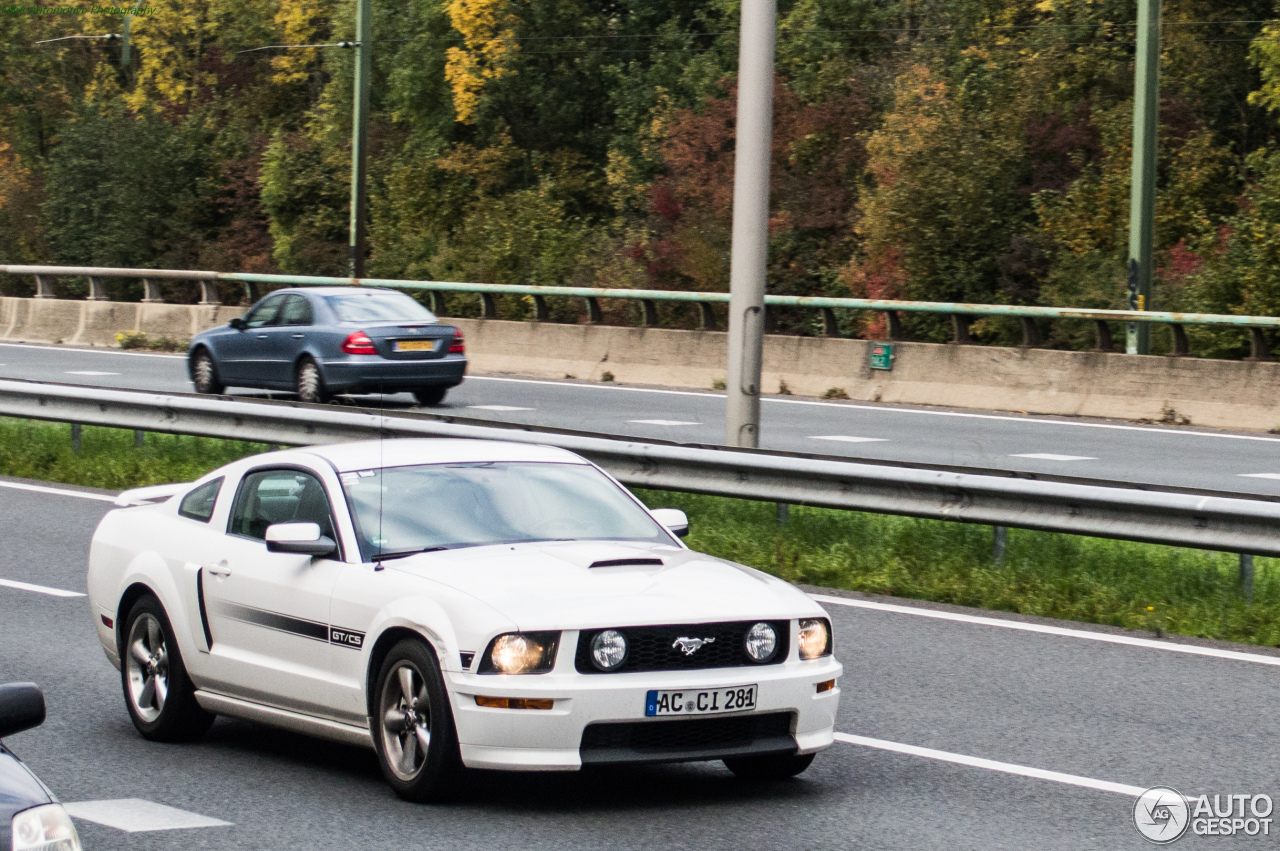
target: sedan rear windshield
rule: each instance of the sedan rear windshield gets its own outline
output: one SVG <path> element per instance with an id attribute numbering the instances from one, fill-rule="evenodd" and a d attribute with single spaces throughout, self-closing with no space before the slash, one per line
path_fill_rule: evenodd
<path id="1" fill-rule="evenodd" d="M 592 466 L 577 464 L 514 462 L 489 462 L 398 467 L 343 473 L 341 479 L 354 517 L 364 560 L 433 550 L 502 543 L 561 540 L 615 540 L 671 544 L 673 539 L 622 489 Z"/>
<path id="2" fill-rule="evenodd" d="M 435 322 L 436 316 L 409 296 L 396 292 L 378 292 L 376 293 L 356 293 L 325 296 L 325 300 L 340 320 L 345 322 L 398 321 L 410 320 L 424 322 Z"/>

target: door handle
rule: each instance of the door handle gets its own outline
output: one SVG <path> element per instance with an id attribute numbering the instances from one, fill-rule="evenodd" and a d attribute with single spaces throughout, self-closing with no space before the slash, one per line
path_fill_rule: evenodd
<path id="1" fill-rule="evenodd" d="M 305 335 L 300 333 L 296 334 L 291 335 L 293 339 L 304 339 Z"/>
<path id="2" fill-rule="evenodd" d="M 226 561 L 208 564 L 204 567 L 211 575 L 221 577 L 226 577 L 230 576 L 232 572 Z"/>
<path id="3" fill-rule="evenodd" d="M 269 335 L 265 334 L 260 334 L 256 336 L 259 339 L 267 339 Z"/>

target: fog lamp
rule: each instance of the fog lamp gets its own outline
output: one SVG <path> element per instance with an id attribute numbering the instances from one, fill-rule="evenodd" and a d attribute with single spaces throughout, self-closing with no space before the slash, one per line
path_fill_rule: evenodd
<path id="1" fill-rule="evenodd" d="M 775 654 L 778 648 L 777 633 L 769 623 L 761 622 L 751 627 L 745 635 L 745 649 L 748 655 L 754 662 L 761 663 L 768 662 Z"/>
<path id="2" fill-rule="evenodd" d="M 625 636 L 616 630 L 606 630 L 594 636 L 591 646 L 591 652 L 592 660 L 596 667 L 603 671 L 613 670 L 619 667 L 625 660 L 627 653 L 627 642 Z"/>

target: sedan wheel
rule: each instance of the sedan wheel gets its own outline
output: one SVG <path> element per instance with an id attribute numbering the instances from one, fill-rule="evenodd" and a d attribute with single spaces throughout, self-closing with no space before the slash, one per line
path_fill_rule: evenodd
<path id="1" fill-rule="evenodd" d="M 325 389 L 323 377 L 317 364 L 311 358 L 305 358 L 298 368 L 296 382 L 298 395 L 301 401 L 311 403 L 323 403 L 328 401 L 328 395 Z"/>
<path id="2" fill-rule="evenodd" d="M 220 394 L 225 390 L 225 386 L 219 381 L 215 363 L 207 350 L 202 349 L 192 358 L 191 369 L 192 379 L 197 392 L 203 394 Z"/>
<path id="3" fill-rule="evenodd" d="M 154 596 L 146 595 L 135 603 L 125 623 L 121 671 L 126 706 L 136 727 L 146 738 L 159 741 L 179 741 L 197 737 L 205 732 L 215 717 L 202 709 L 195 700 L 194 689 L 183 664 L 181 654 L 162 606 Z"/>
<path id="4" fill-rule="evenodd" d="M 443 680 L 433 652 L 420 641 L 405 640 L 394 646 L 382 665 L 378 679 L 376 714 L 371 720 L 379 761 L 385 777 L 399 796 L 407 800 L 421 802 L 441 800 L 454 790 L 461 767 L 456 731 Z"/>
<path id="5" fill-rule="evenodd" d="M 429 406 L 433 406 L 442 403 L 448 391 L 449 387 L 428 387 L 413 391 L 414 396 L 420 405 Z"/>

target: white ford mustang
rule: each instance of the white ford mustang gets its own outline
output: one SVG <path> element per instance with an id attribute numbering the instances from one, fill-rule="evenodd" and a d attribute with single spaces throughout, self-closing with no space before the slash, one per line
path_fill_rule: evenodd
<path id="1" fill-rule="evenodd" d="M 680 510 L 649 510 L 601 469 L 568 451 L 527 445 L 467 440 L 390 440 L 281 451 L 243 459 L 190 484 L 127 491 L 95 531 L 87 582 L 98 632 L 108 657 L 121 671 L 126 706 L 139 732 L 154 740 L 198 737 L 219 713 L 376 749 L 384 774 L 400 797 L 422 801 L 447 795 L 461 767 L 573 771 L 587 764 L 721 760 L 738 775 L 760 778 L 792 777 L 832 742 L 842 666 L 833 659 L 830 623 L 822 609 L 799 590 L 761 572 L 691 551 L 680 540 L 688 524 Z"/>

